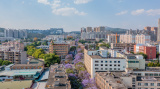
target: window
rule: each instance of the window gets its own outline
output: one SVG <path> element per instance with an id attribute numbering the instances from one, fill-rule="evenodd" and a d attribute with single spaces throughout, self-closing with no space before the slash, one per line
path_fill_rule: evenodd
<path id="1" fill-rule="evenodd" d="M 112 63 L 112 61 L 109 62 Z"/>
<path id="2" fill-rule="evenodd" d="M 106 67 L 105 70 L 108 70 Z"/>
<path id="3" fill-rule="evenodd" d="M 95 70 L 98 70 L 98 68 L 95 68 Z"/>
<path id="4" fill-rule="evenodd" d="M 108 66 L 106 63 L 105 66 Z"/>
<path id="5" fill-rule="evenodd" d="M 120 66 L 120 64 L 117 65 Z"/>
<path id="6" fill-rule="evenodd" d="M 109 65 L 112 66 L 112 64 Z"/>
<path id="7" fill-rule="evenodd" d="M 141 86 L 141 83 L 138 83 L 138 86 Z"/>
<path id="8" fill-rule="evenodd" d="M 103 64 L 100 65 L 103 66 Z"/>
<path id="9" fill-rule="evenodd" d="M 157 86 L 160 86 L 160 83 L 157 83 Z"/>
<path id="10" fill-rule="evenodd" d="M 150 76 L 153 76 L 153 74 L 150 74 Z"/>
<path id="11" fill-rule="evenodd" d="M 113 69 L 116 70 L 116 68 Z"/>
<path id="12" fill-rule="evenodd" d="M 99 63 L 99 61 L 95 61 L 95 63 Z"/>
<path id="13" fill-rule="evenodd" d="M 120 61 L 117 62 L 120 63 Z"/>
<path id="14" fill-rule="evenodd" d="M 154 74 L 154 76 L 158 76 L 158 74 Z"/>
<path id="15" fill-rule="evenodd" d="M 107 63 L 107 61 L 104 62 Z"/>
<path id="16" fill-rule="evenodd" d="M 152 86 L 154 86 L 154 83 L 149 84 Z"/>
<path id="17" fill-rule="evenodd" d="M 144 83 L 144 86 L 148 86 L 148 83 Z"/>
<path id="18" fill-rule="evenodd" d="M 103 70 L 103 68 L 100 69 Z"/>
<path id="19" fill-rule="evenodd" d="M 103 61 L 100 62 L 103 63 Z"/>
<path id="20" fill-rule="evenodd" d="M 98 66 L 98 64 L 95 64 L 95 66 Z"/>
<path id="21" fill-rule="evenodd" d="M 116 66 L 116 65 L 117 64 L 113 65 Z"/>
<path id="22" fill-rule="evenodd" d="M 116 63 L 116 61 L 113 62 Z"/>
<path id="23" fill-rule="evenodd" d="M 120 70 L 120 68 L 117 69 Z"/>
<path id="24" fill-rule="evenodd" d="M 112 70 L 112 68 L 109 69 Z"/>

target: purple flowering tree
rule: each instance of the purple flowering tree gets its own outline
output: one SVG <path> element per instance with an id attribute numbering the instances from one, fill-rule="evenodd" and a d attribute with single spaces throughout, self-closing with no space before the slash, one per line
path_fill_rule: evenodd
<path id="1" fill-rule="evenodd" d="M 90 78 L 90 74 L 86 71 L 81 71 L 80 73 L 79 71 L 78 77 L 83 80 L 85 79 L 89 79 Z"/>
<path id="2" fill-rule="evenodd" d="M 82 82 L 83 87 L 86 87 L 88 89 L 97 89 L 94 79 L 84 79 Z"/>
<path id="3" fill-rule="evenodd" d="M 63 66 L 67 69 L 72 69 L 72 65 L 70 64 L 66 64 Z"/>

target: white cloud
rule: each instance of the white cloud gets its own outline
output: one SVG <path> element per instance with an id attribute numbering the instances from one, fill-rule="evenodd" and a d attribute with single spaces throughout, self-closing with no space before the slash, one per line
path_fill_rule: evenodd
<path id="1" fill-rule="evenodd" d="M 122 11 L 122 12 L 115 14 L 118 15 L 123 15 L 128 13 L 128 11 Z"/>
<path id="2" fill-rule="evenodd" d="M 61 1 L 59 0 L 54 0 L 52 4 L 51 5 L 52 9 L 55 9 L 61 6 L 60 2 L 61 4 Z"/>
<path id="3" fill-rule="evenodd" d="M 160 15 L 160 9 L 151 9 L 146 11 L 147 15 L 153 15 L 151 16 Z"/>
<path id="4" fill-rule="evenodd" d="M 139 15 L 144 13 L 146 11 L 143 9 L 139 9 L 135 11 L 132 11 L 131 14 L 133 15 Z"/>
<path id="5" fill-rule="evenodd" d="M 57 15 L 67 16 L 74 15 L 85 15 L 87 14 L 83 12 L 79 12 L 77 9 L 73 8 L 65 7 L 66 8 L 53 9 L 52 13 L 56 14 Z"/>
<path id="6" fill-rule="evenodd" d="M 89 2 L 93 0 L 74 0 L 74 3 L 77 4 L 84 4 Z"/>
<path id="7" fill-rule="evenodd" d="M 69 5 L 68 3 L 64 3 L 60 1 L 62 0 L 53 0 L 52 2 L 48 2 L 48 0 L 38 0 L 39 3 L 44 3 L 42 4 L 50 5 L 52 9 L 52 13 L 58 15 L 65 16 L 78 15 L 86 15 L 86 13 L 78 11 L 76 8 L 70 7 L 65 7 Z M 91 1 L 89 0 L 81 0 L 83 1 Z M 84 3 L 86 2 L 82 2 Z"/>
<path id="8" fill-rule="evenodd" d="M 47 1 L 49 0 L 38 0 L 38 3 L 41 3 L 46 5 L 51 4 Z"/>

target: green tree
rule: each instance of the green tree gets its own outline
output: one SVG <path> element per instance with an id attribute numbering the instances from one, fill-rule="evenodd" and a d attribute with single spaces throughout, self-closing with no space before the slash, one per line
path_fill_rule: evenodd
<path id="1" fill-rule="evenodd" d="M 36 50 L 37 49 L 33 46 L 28 46 L 27 49 L 27 53 L 29 56 L 33 56 L 32 55 Z"/>
<path id="2" fill-rule="evenodd" d="M 99 50 L 99 46 L 95 46 L 97 47 L 94 49 Z"/>
<path id="3" fill-rule="evenodd" d="M 69 74 L 74 72 L 72 69 L 68 68 L 67 70 L 66 68 L 66 73 L 68 73 Z"/>
<path id="4" fill-rule="evenodd" d="M 76 46 L 72 46 L 70 49 L 70 51 L 72 51 L 76 50 Z"/>
<path id="5" fill-rule="evenodd" d="M 12 63 L 7 60 L 4 60 L 2 63 L 2 65 L 8 65 Z"/>
<path id="6" fill-rule="evenodd" d="M 137 53 L 143 56 L 145 60 L 146 58 L 147 60 L 147 55 L 141 52 L 139 53 Z"/>
<path id="7" fill-rule="evenodd" d="M 48 68 L 51 64 L 52 65 L 56 63 L 60 63 L 60 59 L 58 55 L 55 55 L 54 53 L 52 54 L 45 54 L 43 58 L 44 58 L 45 62 L 45 64 Z"/>
<path id="8" fill-rule="evenodd" d="M 2 66 L 3 61 L 4 60 L 0 59 L 0 66 Z"/>
<path id="9" fill-rule="evenodd" d="M 38 57 L 41 58 L 43 59 L 45 54 L 42 54 Z"/>
<path id="10" fill-rule="evenodd" d="M 110 48 L 110 44 L 108 42 L 107 44 L 103 42 L 104 43 L 100 44 L 100 47 L 103 47 Z"/>
<path id="11" fill-rule="evenodd" d="M 159 52 L 157 52 L 156 57 L 157 58 L 159 58 Z"/>
<path id="12" fill-rule="evenodd" d="M 40 55 L 45 53 L 43 49 L 36 49 L 34 53 L 32 55 L 33 57 L 38 58 L 39 58 Z"/>

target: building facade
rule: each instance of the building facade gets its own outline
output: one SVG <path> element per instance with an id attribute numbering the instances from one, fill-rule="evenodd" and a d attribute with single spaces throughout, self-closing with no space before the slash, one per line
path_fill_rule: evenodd
<path id="1" fill-rule="evenodd" d="M 147 59 L 156 59 L 156 46 L 149 45 L 137 44 L 138 45 L 134 45 L 134 53 L 141 53 L 141 52 L 147 55 Z"/>
<path id="2" fill-rule="evenodd" d="M 25 30 L 21 30 L 9 29 L 5 29 L 4 32 L 4 36 L 7 37 L 20 38 L 27 38 L 27 31 Z"/>
<path id="3" fill-rule="evenodd" d="M 116 34 L 109 34 L 108 37 L 108 43 L 119 43 L 120 41 L 120 36 Z"/>
<path id="4" fill-rule="evenodd" d="M 160 39 L 160 18 L 158 21 L 158 29 L 157 34 L 158 32 L 157 36 L 157 40 L 159 43 Z"/>
<path id="5" fill-rule="evenodd" d="M 54 44 L 54 42 L 52 40 L 49 47 L 49 52 L 52 53 L 54 53 L 55 51 L 56 55 L 58 55 L 62 58 L 66 58 L 64 57 L 68 54 L 70 46 L 68 44 L 64 44 L 58 43 L 60 44 Z"/>
<path id="6" fill-rule="evenodd" d="M 105 31 L 105 27 L 97 27 L 92 30 L 92 27 L 89 27 L 85 28 L 81 28 L 81 39 L 84 40 L 96 40 L 94 39 L 98 40 L 103 39 L 107 39 L 107 34 L 108 34 L 112 33 L 108 31 Z"/>
<path id="7" fill-rule="evenodd" d="M 111 49 L 117 50 L 123 52 L 121 51 L 130 52 L 134 52 L 134 47 L 135 43 L 111 43 Z"/>

